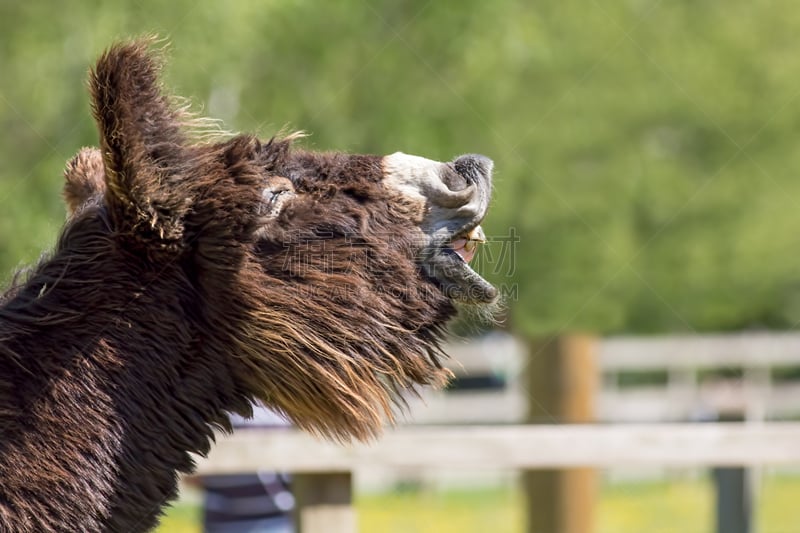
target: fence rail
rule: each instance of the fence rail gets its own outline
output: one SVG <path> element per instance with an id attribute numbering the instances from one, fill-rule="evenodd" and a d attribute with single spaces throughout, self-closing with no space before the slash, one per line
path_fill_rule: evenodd
<path id="1" fill-rule="evenodd" d="M 628 336 L 604 338 L 599 344 L 599 359 L 601 368 L 605 371 L 637 370 L 657 370 L 667 368 L 701 368 L 738 367 L 753 368 L 792 366 L 800 365 L 800 332 L 747 332 L 731 334 L 644 337 Z"/>
<path id="2" fill-rule="evenodd" d="M 691 466 L 800 465 L 800 423 L 707 423 L 693 424 L 580 425 L 404 427 L 390 431 L 374 443 L 342 445 L 320 440 L 292 429 L 255 430 L 241 431 L 231 436 L 221 436 L 208 457 L 199 459 L 197 472 L 202 475 L 274 470 L 293 473 L 297 505 L 294 517 L 300 533 L 355 533 L 357 522 L 352 503 L 352 472 L 361 468 L 375 466 L 394 468 L 516 469 L 527 470 L 560 468 L 647 465 Z M 720 516 L 739 516 L 722 510 Z"/>
<path id="3" fill-rule="evenodd" d="M 375 465 L 394 468 L 522 469 L 648 465 L 681 466 L 715 466 L 800 464 L 800 423 L 707 423 L 701 424 L 572 425 L 433 427 L 405 427 L 387 432 L 381 439 L 369 444 L 338 445 L 292 430 L 251 430 L 220 438 L 208 458 L 198 460 L 198 472 L 202 474 L 243 472 L 264 469 L 292 472 L 342 472 Z"/>

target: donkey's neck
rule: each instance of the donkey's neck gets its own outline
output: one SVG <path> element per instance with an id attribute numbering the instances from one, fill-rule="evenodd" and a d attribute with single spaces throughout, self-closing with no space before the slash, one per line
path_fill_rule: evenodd
<path id="1" fill-rule="evenodd" d="M 214 427 L 227 425 L 226 409 L 247 410 L 245 395 L 235 393 L 224 358 L 204 348 L 202 316 L 195 316 L 199 307 L 193 287 L 176 264 L 154 271 L 136 271 L 128 258 L 116 257 L 110 250 L 103 261 L 70 261 L 59 255 L 40 266 L 27 282 L 4 300 L 0 314 L 0 531 L 147 531 L 154 526 L 163 506 L 175 497 L 178 473 L 192 470 L 191 453 L 207 453 Z"/>

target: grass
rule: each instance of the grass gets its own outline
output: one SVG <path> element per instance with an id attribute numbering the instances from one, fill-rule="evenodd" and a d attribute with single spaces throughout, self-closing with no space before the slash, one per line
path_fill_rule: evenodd
<path id="1" fill-rule="evenodd" d="M 179 501 L 169 509 L 165 517 L 162 519 L 161 524 L 156 531 L 159 533 L 199 533 L 202 531 L 201 522 L 201 507 L 198 505 Z"/>
<path id="2" fill-rule="evenodd" d="M 525 530 L 521 492 L 512 487 L 502 489 L 466 490 L 423 490 L 359 495 L 355 501 L 361 533 L 521 533 Z M 714 529 L 714 502 L 711 482 L 706 478 L 689 480 L 605 484 L 602 488 L 596 514 L 596 533 L 711 533 Z M 796 533 L 800 524 L 800 476 L 767 476 L 761 482 L 757 505 L 757 530 L 761 533 Z M 162 533 L 200 533 L 199 508 L 194 505 L 177 503 L 169 512 L 157 532 Z"/>

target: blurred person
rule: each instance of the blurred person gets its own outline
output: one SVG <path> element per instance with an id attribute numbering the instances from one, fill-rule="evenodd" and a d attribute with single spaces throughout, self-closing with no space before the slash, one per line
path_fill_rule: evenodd
<path id="1" fill-rule="evenodd" d="M 294 505 L 294 498 L 291 492 L 289 476 L 283 473 L 271 472 L 252 472 L 254 473 L 199 476 L 194 480 L 204 492 L 203 501 L 203 530 L 207 533 L 290 533 L 294 531 L 292 516 Z M 260 405 L 255 405 L 252 419 L 245 419 L 237 415 L 231 415 L 231 424 L 239 431 L 245 431 L 249 428 L 274 428 L 285 427 L 289 425 L 284 419 L 272 411 Z"/>

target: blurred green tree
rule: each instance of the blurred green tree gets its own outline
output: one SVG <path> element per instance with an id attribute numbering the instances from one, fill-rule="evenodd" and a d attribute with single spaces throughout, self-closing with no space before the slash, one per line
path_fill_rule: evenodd
<path id="1" fill-rule="evenodd" d="M 228 3 L 140 0 L 114 4 L 88 0 L 65 7 L 55 2 L 0 3 L 0 127 L 0 270 L 4 275 L 50 246 L 64 217 L 59 195 L 61 166 L 79 147 L 97 142 L 83 85 L 88 64 L 114 39 L 145 33 L 161 34 L 172 43 L 166 83 L 235 130 L 256 130 L 266 137 L 283 128 L 307 130 L 313 148 L 385 153 L 400 150 L 443 160 L 465 152 L 482 152 L 496 161 L 496 201 L 485 227 L 493 238 L 478 266 L 509 293 L 512 327 L 527 337 L 579 330 L 595 332 L 732 329 L 758 326 L 793 327 L 800 319 L 800 267 L 797 240 L 800 155 L 794 145 L 799 122 L 800 57 L 793 52 L 800 14 L 788 0 L 764 4 L 735 0 L 731 2 L 514 2 L 346 1 L 322 3 L 305 0 Z M 511 227 L 519 238 L 512 255 L 503 251 Z"/>

